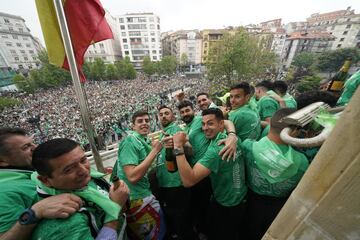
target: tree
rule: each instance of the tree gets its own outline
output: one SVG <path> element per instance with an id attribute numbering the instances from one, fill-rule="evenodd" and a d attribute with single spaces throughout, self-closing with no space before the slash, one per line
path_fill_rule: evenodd
<path id="1" fill-rule="evenodd" d="M 308 91 L 315 90 L 319 88 L 319 84 L 321 80 L 321 78 L 317 76 L 305 76 L 299 81 L 296 87 L 296 90 L 301 93 Z"/>
<path id="2" fill-rule="evenodd" d="M 145 56 L 143 60 L 143 64 L 142 67 L 145 74 L 149 76 L 152 75 L 156 72 L 156 67 L 155 65 L 151 60 L 149 56 Z"/>
<path id="3" fill-rule="evenodd" d="M 167 75 L 174 73 L 176 70 L 177 65 L 177 61 L 175 57 L 173 56 L 164 56 L 160 62 L 160 73 L 163 74 L 169 74 Z"/>
<path id="4" fill-rule="evenodd" d="M 234 35 L 225 34 L 221 40 L 210 46 L 207 62 L 208 73 L 209 79 L 213 81 L 215 85 L 218 84 L 226 86 L 230 85 L 235 81 L 249 81 L 259 79 L 275 78 L 277 58 L 275 54 L 262 47 L 262 41 L 251 35 L 243 29 L 239 29 Z"/>
<path id="5" fill-rule="evenodd" d="M 127 55 L 123 61 L 124 61 L 124 78 L 127 79 L 135 79 L 137 75 L 136 71 L 130 60 L 130 59 Z"/>
<path id="6" fill-rule="evenodd" d="M 104 80 L 106 75 L 106 67 L 104 61 L 100 58 L 95 58 L 94 62 L 92 63 L 90 71 L 91 75 L 92 76 L 94 80 Z"/>
<path id="7" fill-rule="evenodd" d="M 34 82 L 30 81 L 27 79 L 21 74 L 16 74 L 13 78 L 13 80 L 17 88 L 21 90 L 29 93 L 33 93 L 34 92 L 36 88 Z"/>
<path id="8" fill-rule="evenodd" d="M 312 53 L 307 52 L 303 52 L 299 54 L 293 59 L 292 65 L 293 65 L 299 68 L 308 69 L 315 63 L 315 59 L 316 59 L 314 54 Z"/>
<path id="9" fill-rule="evenodd" d="M 183 70 L 184 68 L 184 67 L 188 65 L 188 57 L 186 53 L 182 53 L 181 57 L 180 58 L 180 65 L 182 68 Z"/>
<path id="10" fill-rule="evenodd" d="M 87 61 L 85 61 L 82 67 L 83 72 L 85 76 L 88 80 L 91 80 L 92 79 L 91 72 L 91 62 Z"/>
<path id="11" fill-rule="evenodd" d="M 108 80 L 112 80 L 119 79 L 119 71 L 118 73 L 117 69 L 114 64 L 107 64 L 106 67 L 106 79 Z"/>
<path id="12" fill-rule="evenodd" d="M 22 102 L 19 100 L 14 98 L 4 97 L 0 97 L 0 110 L 3 110 L 4 108 L 11 107 L 18 105 L 20 105 Z"/>
<path id="13" fill-rule="evenodd" d="M 317 59 L 317 67 L 320 71 L 324 72 L 328 72 L 330 74 L 338 71 L 344 63 L 347 58 L 351 58 L 353 63 L 359 61 L 360 57 L 360 50 L 356 48 L 343 48 L 345 49 L 341 49 L 329 51 L 324 52 L 319 55 Z"/>

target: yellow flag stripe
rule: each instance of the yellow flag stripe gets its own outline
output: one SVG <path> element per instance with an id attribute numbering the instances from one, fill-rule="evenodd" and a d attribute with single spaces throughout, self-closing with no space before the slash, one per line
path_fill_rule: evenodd
<path id="1" fill-rule="evenodd" d="M 49 58 L 49 62 L 62 68 L 64 62 L 65 56 L 65 51 L 62 39 L 61 34 L 52 0 L 35 0 L 36 5 L 41 26 Z"/>

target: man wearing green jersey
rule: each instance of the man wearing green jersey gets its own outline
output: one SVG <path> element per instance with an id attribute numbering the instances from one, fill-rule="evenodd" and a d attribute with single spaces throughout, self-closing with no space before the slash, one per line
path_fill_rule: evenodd
<path id="1" fill-rule="evenodd" d="M 255 88 L 255 95 L 257 100 L 258 100 L 257 104 L 259 116 L 260 116 L 261 124 L 262 128 L 265 128 L 270 122 L 270 120 L 273 115 L 280 107 L 279 103 L 274 99 L 272 97 L 268 96 L 267 91 L 272 90 L 272 84 L 270 81 L 264 80 L 256 85 Z"/>
<path id="2" fill-rule="evenodd" d="M 36 146 L 33 142 L 32 138 L 28 136 L 24 130 L 20 128 L 9 128 L 5 127 L 0 129 L 0 227 L 0 239 L 30 239 L 31 235 L 37 224 L 45 219 L 54 218 L 67 218 L 79 210 L 82 205 L 82 201 L 79 197 L 72 194 L 63 194 L 51 197 L 38 201 L 35 182 L 32 181 L 30 177 L 34 170 L 31 165 L 33 151 Z"/>
<path id="3" fill-rule="evenodd" d="M 241 234 L 242 220 L 244 215 L 245 207 L 243 201 L 246 195 L 247 189 L 245 182 L 244 164 L 240 152 L 237 153 L 234 161 L 227 162 L 222 160 L 220 153 L 224 146 L 219 144 L 219 141 L 224 140 L 227 136 L 224 125 L 224 118 L 220 109 L 211 108 L 207 109 L 202 112 L 202 128 L 206 137 L 210 142 L 204 155 L 197 162 L 193 167 L 188 163 L 184 153 L 184 146 L 187 137 L 185 133 L 181 132 L 175 134 L 173 138 L 174 144 L 174 150 L 180 175 L 183 183 L 185 187 L 190 187 L 196 184 L 208 176 L 210 176 L 213 193 L 213 197 L 209 206 L 208 218 L 209 226 L 209 239 L 239 239 Z M 240 146 L 240 140 L 238 140 L 236 145 Z"/>
<path id="4" fill-rule="evenodd" d="M 120 179 L 124 180 L 130 189 L 130 208 L 127 212 L 128 232 L 131 239 L 161 239 L 164 232 L 163 224 L 164 224 L 159 203 L 153 195 L 150 189 L 150 184 L 147 175 L 147 173 L 157 155 L 162 150 L 162 144 L 157 140 L 150 141 L 147 137 L 150 131 L 150 120 L 148 112 L 142 111 L 138 111 L 133 114 L 132 119 L 133 129 L 119 144 L 118 155 L 118 159 L 116 163 L 117 175 Z"/>
<path id="5" fill-rule="evenodd" d="M 280 98 L 279 104 L 281 107 L 294 108 L 296 109 L 297 107 L 297 103 L 295 99 L 287 92 L 288 88 L 288 86 L 285 81 L 275 81 L 273 84 L 273 88 L 275 93 L 280 96 L 281 100 Z"/>
<path id="6" fill-rule="evenodd" d="M 160 186 L 159 197 L 160 203 L 165 215 L 168 234 L 174 237 L 176 236 L 180 239 L 195 239 L 195 235 L 193 232 L 189 215 L 190 189 L 184 188 L 178 171 L 173 172 L 169 172 L 166 166 L 166 148 L 163 148 L 159 154 L 156 172 L 159 188 Z M 160 106 L 158 116 L 164 133 L 160 137 L 161 140 L 167 135 L 171 136 L 182 130 L 175 122 L 175 117 L 172 110 L 166 106 Z"/>
<path id="7" fill-rule="evenodd" d="M 235 85 L 230 88 L 230 101 L 232 109 L 229 113 L 229 120 L 232 121 L 236 129 L 236 133 L 239 138 L 243 141 L 248 138 L 251 139 L 258 139 L 260 135 L 261 129 L 260 123 L 260 119 L 256 110 L 251 107 L 248 103 L 250 96 L 250 92 L 251 90 L 249 84 L 245 82 L 242 82 L 236 85 Z"/>
<path id="8" fill-rule="evenodd" d="M 36 182 L 38 194 L 42 199 L 64 193 L 71 193 L 81 198 L 84 203 L 81 209 L 68 218 L 64 219 L 47 219 L 40 222 L 32 235 L 32 239 L 61 239 L 65 240 L 90 239 L 100 239 L 115 240 L 123 237 L 125 224 L 121 224 L 123 218 L 120 212 L 128 198 L 129 189 L 124 182 L 120 180 L 118 188 L 110 185 L 103 177 L 105 175 L 94 170 L 90 170 L 90 163 L 86 156 L 84 151 L 77 142 L 69 139 L 61 138 L 57 139 L 53 139 L 39 145 L 34 151 L 32 164 L 37 172 L 32 174 L 32 180 Z M 121 237 L 117 235 L 121 233 Z"/>
<path id="9" fill-rule="evenodd" d="M 308 167 L 308 160 L 304 155 L 282 141 L 280 137 L 280 133 L 287 125 L 282 122 L 282 119 L 297 110 L 288 108 L 282 108 L 273 115 L 270 125 L 270 130 L 267 136 L 257 141 L 247 139 L 241 144 L 243 157 L 245 161 L 246 168 L 247 184 L 249 188 L 248 197 L 247 216 L 246 221 L 248 225 L 246 239 L 257 240 L 261 238 L 280 210 Z"/>
<path id="10" fill-rule="evenodd" d="M 192 104 L 189 100 L 184 100 L 177 106 L 182 120 L 186 124 L 185 131 L 193 150 L 193 156 L 189 160 L 190 165 L 193 166 L 197 163 L 197 161 L 203 157 L 210 143 L 210 141 L 205 135 L 202 129 L 202 116 L 195 116 L 195 112 Z M 209 178 L 204 178 L 204 179 L 191 188 L 191 211 L 193 223 L 198 232 L 206 234 L 208 230 L 206 220 L 207 209 L 211 194 L 211 184 Z M 235 132 L 235 127 L 231 121 L 224 121 L 225 127 L 229 135 L 226 139 L 227 141 L 224 148 L 221 150 L 220 155 L 222 155 L 223 159 L 230 158 L 235 156 L 237 139 Z M 226 140 L 218 142 L 220 144 L 224 144 Z"/>

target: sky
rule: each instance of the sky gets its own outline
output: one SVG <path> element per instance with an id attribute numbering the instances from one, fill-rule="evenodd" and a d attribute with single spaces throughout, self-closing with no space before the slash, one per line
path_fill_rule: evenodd
<path id="1" fill-rule="evenodd" d="M 273 19 L 282 18 L 282 23 L 298 21 L 304 21 L 313 13 L 324 13 L 338 10 L 342 10 L 350 7 L 355 10 L 355 13 L 360 13 L 360 0 L 301 0 L 297 1 L 289 0 L 249 0 L 245 1 L 241 0 L 100 0 L 104 7 L 109 11 L 111 15 L 116 16 L 128 13 L 141 12 L 152 12 L 160 17 L 162 32 L 171 30 L 190 29 L 223 28 L 229 26 L 237 26 L 251 24 L 255 24 Z M 0 12 L 21 16 L 33 35 L 39 38 L 42 43 L 44 43 L 35 5 L 35 0 L 1 0 Z"/>

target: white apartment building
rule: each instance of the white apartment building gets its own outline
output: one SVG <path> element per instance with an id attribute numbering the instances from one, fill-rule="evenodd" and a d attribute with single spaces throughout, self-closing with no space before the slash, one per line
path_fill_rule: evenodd
<path id="1" fill-rule="evenodd" d="M 181 30 L 175 32 L 164 34 L 162 40 L 163 47 L 163 51 L 164 55 L 168 55 L 175 56 L 179 63 L 181 61 L 182 56 L 186 55 L 187 59 L 187 62 L 181 64 L 190 65 L 196 65 L 201 64 L 202 38 L 198 30 Z"/>
<path id="2" fill-rule="evenodd" d="M 152 61 L 157 61 L 161 60 L 162 52 L 160 37 L 160 18 L 156 15 L 152 13 L 129 13 L 117 17 L 120 31 L 120 41 L 123 59 L 128 56 L 136 69 L 140 69 L 142 65 L 142 62 L 145 56 L 149 56 Z"/>
<path id="3" fill-rule="evenodd" d="M 33 37 L 30 32 L 25 23 L 25 21 L 22 17 L 5 13 L 0 12 L 0 55 L 2 56 L 1 67 L 2 69 L 6 68 L 10 68 L 17 71 L 23 72 L 27 72 L 32 69 L 39 67 L 38 54 L 43 48 L 36 38 Z"/>
<path id="4" fill-rule="evenodd" d="M 110 15 L 110 14 L 107 10 L 105 16 L 105 17 L 112 31 L 114 39 L 109 39 L 96 43 L 92 44 L 87 50 L 85 54 L 85 60 L 88 61 L 92 62 L 96 59 L 94 58 L 98 58 L 102 59 L 105 63 L 113 63 L 121 59 L 120 33 L 119 26 L 117 23 L 117 18 Z"/>

